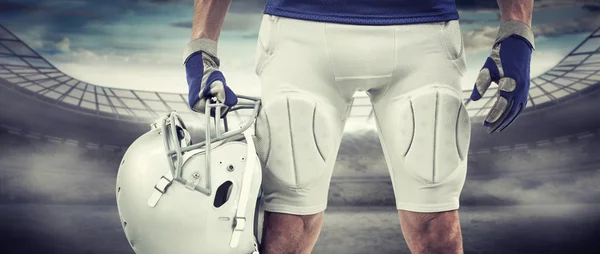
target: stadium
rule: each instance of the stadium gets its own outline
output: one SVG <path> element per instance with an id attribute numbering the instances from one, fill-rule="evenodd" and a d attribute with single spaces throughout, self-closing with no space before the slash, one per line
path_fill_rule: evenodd
<path id="1" fill-rule="evenodd" d="M 188 110 L 185 94 L 154 92 L 110 88 L 78 80 L 62 72 L 4 27 L 0 26 L 0 215 L 0 231 L 3 237 L 0 253 L 133 253 L 122 232 L 115 206 L 115 179 L 120 159 L 130 143 L 147 130 L 155 119 L 175 109 L 197 133 L 203 126 L 203 117 Z M 467 181 L 461 199 L 464 211 L 462 219 L 466 253 L 563 253 L 567 249 L 576 253 L 586 253 L 588 247 L 599 247 L 600 207 L 600 125 L 600 47 L 600 28 L 587 37 L 555 66 L 541 75 L 532 78 L 528 106 L 515 124 L 500 135 L 490 135 L 480 126 L 483 118 L 493 103 L 494 89 L 478 102 L 464 100 L 473 124 Z M 329 195 L 328 219 L 314 253 L 408 253 L 395 217 L 393 193 L 376 130 L 367 128 L 346 133 L 341 145 Z M 372 111 L 367 97 L 356 96 L 349 118 L 371 124 Z M 520 242 L 497 236 L 493 239 L 478 235 L 509 235 L 516 226 Z M 364 221 L 351 227 L 356 233 L 339 233 L 349 228 L 343 223 L 349 220 Z M 247 115 L 233 115 L 233 122 L 241 122 Z M 343 236 L 359 237 L 360 246 Z M 464 92 L 464 98 L 469 98 L 469 90 Z M 565 237 L 567 230 L 572 237 Z M 569 220 L 573 217 L 586 219 Z"/>

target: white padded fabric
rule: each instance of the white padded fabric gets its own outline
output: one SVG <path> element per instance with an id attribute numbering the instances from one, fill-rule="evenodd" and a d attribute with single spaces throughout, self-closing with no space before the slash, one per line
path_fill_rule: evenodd
<path id="1" fill-rule="evenodd" d="M 358 91 L 366 91 L 372 102 L 383 148 L 395 189 L 397 208 L 421 212 L 432 212 L 456 209 L 464 181 L 470 132 L 470 123 L 461 98 L 461 78 L 465 68 L 464 48 L 458 21 L 396 26 L 359 26 L 305 21 L 264 15 L 257 50 L 256 69 L 262 84 L 262 110 L 257 122 L 257 151 L 263 166 L 263 186 L 266 211 L 296 214 L 314 214 L 326 208 L 329 183 L 352 96 Z"/>

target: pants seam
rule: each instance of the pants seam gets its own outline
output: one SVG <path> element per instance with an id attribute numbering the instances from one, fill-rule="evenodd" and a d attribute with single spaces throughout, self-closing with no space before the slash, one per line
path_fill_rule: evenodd
<path id="1" fill-rule="evenodd" d="M 265 116 L 266 126 L 268 134 L 268 140 L 269 138 L 267 150 L 267 155 L 265 159 L 265 165 L 268 165 L 269 160 L 271 153 L 272 148 L 271 150 L 272 143 L 271 145 L 272 140 L 271 129 L 270 124 L 268 118 L 268 114 L 265 108 Z"/>
<path id="2" fill-rule="evenodd" d="M 312 121 L 312 131 L 313 137 L 315 144 L 315 146 L 319 154 L 324 162 L 326 163 L 326 161 L 325 157 L 318 144 L 318 143 L 315 130 L 315 121 L 316 115 L 317 105 L 315 102 L 314 107 Z"/>
<path id="3" fill-rule="evenodd" d="M 439 91 L 436 91 L 435 106 L 434 122 L 433 137 L 433 156 L 432 179 L 432 183 L 435 183 L 436 169 L 436 158 L 437 150 L 436 152 L 437 146 L 436 147 L 437 141 L 437 134 L 438 130 L 437 125 L 438 117 L 439 97 Z"/>
<path id="4" fill-rule="evenodd" d="M 394 47 L 393 45 L 394 51 L 393 56 L 392 67 L 387 86 L 386 87 L 382 94 L 377 98 L 371 102 L 372 104 L 373 105 L 380 101 L 387 94 L 390 89 L 392 81 L 394 76 L 393 75 L 394 71 L 396 68 L 396 58 L 398 53 L 397 50 L 398 47 L 397 44 L 396 32 L 397 28 L 395 25 L 393 29 L 394 37 L 393 35 Z"/>
<path id="5" fill-rule="evenodd" d="M 459 208 L 460 204 L 457 202 L 449 202 L 449 203 L 430 205 L 417 204 L 405 203 L 397 203 L 395 207 L 399 210 L 403 210 L 421 212 L 429 213 L 436 212 L 455 210 Z"/>
<path id="6" fill-rule="evenodd" d="M 412 123 L 412 128 L 411 139 L 408 147 L 405 153 L 404 152 L 404 156 L 405 158 L 408 154 L 412 146 L 414 140 L 415 132 L 415 120 L 416 122 L 415 115 L 412 101 L 410 98 L 408 99 L 411 111 Z"/>
<path id="7" fill-rule="evenodd" d="M 292 126 L 293 126 L 291 121 L 292 121 L 290 106 L 289 101 L 289 97 L 286 96 L 286 105 L 288 113 L 288 124 L 290 132 L 289 131 L 290 143 L 291 150 L 292 156 L 291 154 L 293 171 L 296 187 L 298 184 L 298 178 L 296 161 L 294 149 L 293 133 Z"/>
<path id="8" fill-rule="evenodd" d="M 327 206 L 326 202 L 325 204 L 321 204 L 319 205 L 306 207 L 292 206 L 285 205 L 267 204 L 264 205 L 264 210 L 268 212 L 281 212 L 295 214 L 300 215 L 304 215 L 315 214 L 321 212 L 325 210 Z M 297 211 L 301 211 L 302 212 L 297 212 Z"/>
<path id="9" fill-rule="evenodd" d="M 460 102 L 457 114 L 457 116 L 455 128 L 455 140 L 457 152 L 461 161 L 463 160 L 463 156 L 460 150 L 459 143 L 458 130 L 459 126 L 460 116 L 462 112 L 462 106 L 463 108 L 462 102 Z"/>
<path id="10" fill-rule="evenodd" d="M 335 72 L 335 67 L 333 61 L 333 60 L 329 47 L 327 33 L 327 27 L 328 23 L 323 23 L 323 30 L 324 34 L 325 46 L 324 44 L 326 50 L 329 62 L 330 62 L 331 72 L 333 76 L 333 80 L 332 81 L 335 88 L 338 94 L 347 107 L 350 100 L 346 99 L 343 95 L 338 86 L 336 82 L 337 76 Z"/>

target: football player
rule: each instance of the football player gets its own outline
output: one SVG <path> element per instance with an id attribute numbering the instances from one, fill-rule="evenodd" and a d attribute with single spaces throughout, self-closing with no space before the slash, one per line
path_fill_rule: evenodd
<path id="1" fill-rule="evenodd" d="M 260 77 L 262 108 L 256 123 L 256 146 L 263 168 L 263 196 L 265 212 L 264 232 L 260 249 L 262 254 L 310 253 L 318 238 L 323 221 L 330 181 L 344 127 L 355 91 L 365 91 L 370 98 L 388 169 L 392 180 L 402 232 L 412 253 L 463 253 L 458 211 L 460 194 L 465 180 L 471 126 L 461 93 L 461 79 L 465 70 L 465 54 L 454 0 L 415 1 L 411 0 L 267 0 L 257 44 L 256 74 Z M 497 38 L 474 86 L 471 99 L 479 100 L 493 81 L 498 85 L 497 99 L 483 123 L 490 133 L 501 131 L 512 123 L 526 105 L 529 86 L 530 57 L 535 45 L 531 25 L 533 0 L 498 0 L 501 17 Z M 235 105 L 238 99 L 219 70 L 220 63 L 217 51 L 219 35 L 231 0 L 195 0 L 191 42 L 185 47 L 184 60 L 189 88 L 189 105 L 194 111 L 203 112 L 207 100 L 213 98 L 229 106 Z"/>

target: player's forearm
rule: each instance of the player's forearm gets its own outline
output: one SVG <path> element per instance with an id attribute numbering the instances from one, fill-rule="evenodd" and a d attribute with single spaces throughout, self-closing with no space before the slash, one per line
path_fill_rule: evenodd
<path id="1" fill-rule="evenodd" d="M 533 4 L 534 0 L 497 0 L 500 9 L 501 17 L 501 21 L 513 20 L 517 20 L 523 22 L 531 27 L 532 12 L 533 8 Z"/>
<path id="2" fill-rule="evenodd" d="M 193 20 L 191 40 L 202 38 L 207 38 L 218 42 L 218 40 L 223 24 L 227 11 L 231 3 L 231 0 L 194 0 L 194 16 Z"/>

